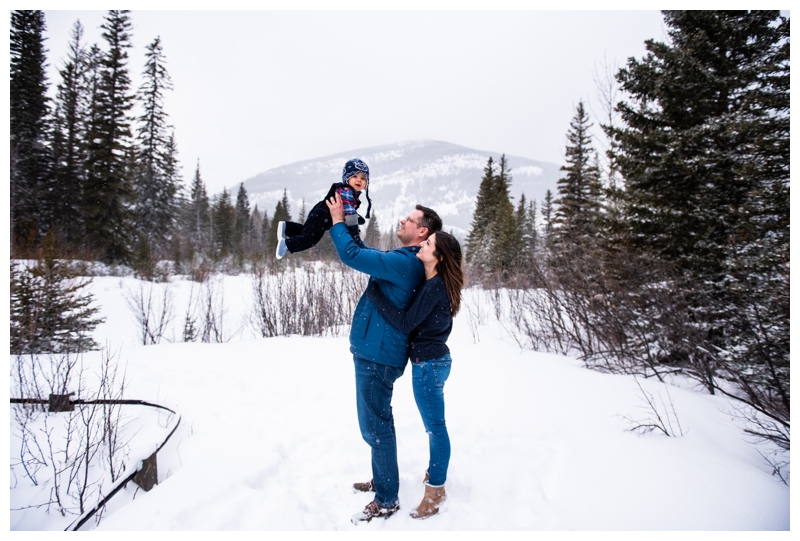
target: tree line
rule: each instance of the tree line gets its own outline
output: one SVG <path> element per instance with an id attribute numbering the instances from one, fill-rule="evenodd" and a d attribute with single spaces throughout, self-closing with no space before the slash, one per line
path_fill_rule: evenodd
<path id="1" fill-rule="evenodd" d="M 669 42 L 647 41 L 643 59 L 630 58 L 605 88 L 600 101 L 607 105 L 601 128 L 608 142 L 603 156 L 596 150 L 591 119 L 583 102 L 579 102 L 568 130 L 564 164 L 555 197 L 549 192 L 537 215 L 536 202 L 521 198 L 515 209 L 508 194 L 512 176 L 504 157 L 487 163 L 465 249 L 473 280 L 492 287 L 499 285 L 536 292 L 518 297 L 525 306 L 516 315 L 535 347 L 577 352 L 587 364 L 601 369 L 629 371 L 663 379 L 671 372 L 690 376 L 711 394 L 722 394 L 745 406 L 740 411 L 752 435 L 789 447 L 789 267 L 789 142 L 789 20 L 775 11 L 664 11 Z"/>
<path id="2" fill-rule="evenodd" d="M 199 158 L 188 191 L 183 185 L 175 132 L 165 108 L 165 97 L 173 88 L 161 39 L 157 37 L 147 45 L 140 87 L 132 88 L 128 55 L 132 45 L 132 20 L 127 10 L 109 10 L 102 25 L 103 45 L 86 44 L 80 20 L 72 27 L 67 55 L 59 69 L 54 98 L 49 97 L 46 74 L 45 17 L 42 11 L 11 11 L 10 122 L 11 126 L 10 193 L 11 257 L 26 257 L 41 250 L 46 235 L 53 237 L 60 256 L 130 265 L 145 276 L 152 273 L 156 260 L 172 260 L 179 270 L 190 263 L 230 261 L 239 268 L 250 258 L 264 258 L 275 250 L 277 221 L 292 219 L 287 197 L 277 203 L 270 220 L 267 210 L 251 209 L 243 183 L 235 195 L 226 191 L 210 199 L 202 179 Z M 333 248 L 324 243 L 303 257 L 333 257 Z M 304 221 L 305 208 L 300 209 L 299 221 Z"/>

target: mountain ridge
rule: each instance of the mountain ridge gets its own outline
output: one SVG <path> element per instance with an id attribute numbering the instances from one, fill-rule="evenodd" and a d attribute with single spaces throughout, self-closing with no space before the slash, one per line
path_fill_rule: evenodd
<path id="1" fill-rule="evenodd" d="M 370 168 L 369 194 L 373 204 L 373 212 L 382 231 L 388 231 L 418 203 L 433 208 L 443 219 L 445 228 L 463 237 L 469 230 L 479 186 L 489 155 L 498 161 L 502 153 L 473 149 L 442 141 L 422 139 L 345 151 L 321 157 L 291 163 L 267 170 L 244 181 L 250 203 L 271 216 L 285 189 L 290 203 L 291 214 L 296 220 L 304 199 L 306 212 L 326 194 L 332 183 L 340 181 L 342 167 L 347 160 L 356 157 L 365 161 Z M 505 155 L 512 177 L 510 192 L 516 206 L 521 194 L 540 203 L 548 189 L 556 193 L 560 165 L 512 155 Z M 366 213 L 366 198 L 362 195 L 361 215 Z"/>

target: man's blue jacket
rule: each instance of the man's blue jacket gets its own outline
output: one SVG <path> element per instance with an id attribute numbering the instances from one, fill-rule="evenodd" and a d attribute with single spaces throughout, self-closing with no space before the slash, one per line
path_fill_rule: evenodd
<path id="1" fill-rule="evenodd" d="M 368 275 L 379 284 L 382 293 L 400 309 L 407 310 L 425 279 L 424 267 L 416 256 L 419 246 L 405 247 L 385 252 L 354 241 L 345 224 L 339 223 L 330 228 L 330 234 L 342 262 L 352 268 Z M 381 364 L 399 367 L 404 367 L 408 357 L 408 335 L 391 326 L 380 314 L 375 306 L 368 298 L 365 292 L 360 299 L 355 310 L 350 335 L 350 350 L 354 356 Z"/>

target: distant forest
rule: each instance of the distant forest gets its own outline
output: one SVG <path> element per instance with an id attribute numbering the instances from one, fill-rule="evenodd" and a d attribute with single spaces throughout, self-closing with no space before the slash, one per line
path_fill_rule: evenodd
<path id="1" fill-rule="evenodd" d="M 594 122 L 581 101 L 567 130 L 566 162 L 556 191 L 540 202 L 521 199 L 514 206 L 508 192 L 514 177 L 503 155 L 486 163 L 465 248 L 469 284 L 516 296 L 514 320 L 534 348 L 575 353 L 590 367 L 665 379 L 674 373 L 688 376 L 709 393 L 724 394 L 740 404 L 751 434 L 789 448 L 789 321 L 790 23 L 776 11 L 663 11 L 667 42 L 646 41 L 646 55 L 596 78 L 604 112 Z M 188 193 L 182 190 L 176 138 L 162 99 L 173 88 L 159 37 L 148 44 L 141 87 L 131 89 L 127 51 L 131 46 L 131 20 L 128 11 L 109 11 L 104 19 L 102 46 L 84 44 L 80 22 L 73 26 L 68 58 L 60 70 L 55 97 L 49 100 L 44 42 L 45 18 L 41 11 L 11 11 L 11 258 L 33 258 L 47 245 L 60 257 L 129 265 L 143 278 L 153 278 L 156 262 L 169 260 L 175 272 L 185 273 L 201 264 L 241 270 L 254 261 L 280 268 L 274 257 L 277 221 L 291 218 L 286 196 L 274 209 L 251 209 L 245 189 L 209 200 L 197 163 Z M 364 235 L 365 243 L 390 248 L 372 219 Z M 328 236 L 303 258 L 335 258 Z M 610 142 L 601 154 L 591 132 L 596 124 Z M 142 116 L 131 117 L 136 102 Z"/>
<path id="2" fill-rule="evenodd" d="M 188 193 L 183 187 L 175 132 L 164 106 L 164 95 L 173 89 L 165 53 L 159 36 L 147 45 L 141 87 L 132 89 L 128 59 L 132 36 L 132 23 L 129 11 L 110 10 L 102 26 L 103 46 L 83 42 L 84 29 L 78 20 L 73 25 L 67 58 L 60 69 L 54 99 L 49 99 L 45 68 L 47 60 L 44 44 L 45 18 L 43 11 L 11 11 L 11 207 L 12 257 L 26 257 L 37 252 L 48 235 L 61 256 L 129 266 L 147 275 L 156 261 L 172 260 L 179 271 L 192 262 L 225 263 L 241 269 L 248 260 L 275 253 L 277 221 L 292 219 L 287 198 L 278 203 L 270 219 L 267 209 L 251 208 L 243 184 L 235 195 L 226 191 L 210 201 L 197 161 Z M 331 242 L 324 242 L 307 257 L 335 257 Z M 379 235 L 376 222 L 367 230 L 367 238 Z M 297 220 L 303 221 L 306 209 L 299 209 Z M 133 109 L 141 111 L 140 117 L 132 117 Z"/>

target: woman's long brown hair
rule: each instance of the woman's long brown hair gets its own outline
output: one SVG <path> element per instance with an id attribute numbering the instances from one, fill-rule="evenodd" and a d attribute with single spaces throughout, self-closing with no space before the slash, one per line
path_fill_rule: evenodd
<path id="1" fill-rule="evenodd" d="M 459 242 L 450 234 L 443 231 L 439 231 L 434 234 L 435 238 L 435 247 L 434 255 L 438 260 L 437 267 L 437 271 L 444 281 L 447 293 L 451 306 L 451 317 L 455 317 L 460 308 L 464 280 L 462 268 L 462 252 Z"/>

